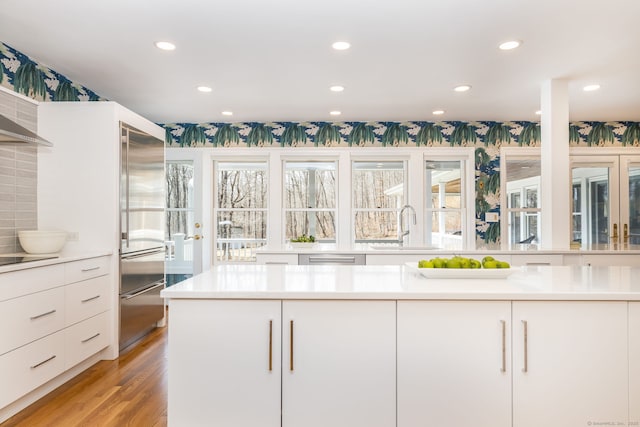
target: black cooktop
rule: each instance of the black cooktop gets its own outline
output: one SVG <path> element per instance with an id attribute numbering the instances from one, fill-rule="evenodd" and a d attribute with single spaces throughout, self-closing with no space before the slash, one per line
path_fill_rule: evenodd
<path id="1" fill-rule="evenodd" d="M 0 256 L 0 266 L 4 266 L 23 263 L 27 262 L 58 258 L 56 255 L 31 255 L 9 256 Z"/>

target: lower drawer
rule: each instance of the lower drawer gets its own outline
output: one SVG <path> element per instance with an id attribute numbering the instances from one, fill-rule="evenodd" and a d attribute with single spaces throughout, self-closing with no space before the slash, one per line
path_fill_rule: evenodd
<path id="1" fill-rule="evenodd" d="M 0 408 L 9 404 L 60 374 L 65 370 L 64 355 L 65 338 L 64 331 L 60 331 L 0 356 L 0 377 L 2 381 L 0 388 Z"/>
<path id="2" fill-rule="evenodd" d="M 69 327 L 64 330 L 66 355 L 65 360 L 65 370 L 69 369 L 101 350 L 108 346 L 110 341 L 109 336 L 109 317 L 110 311 L 102 313 Z"/>

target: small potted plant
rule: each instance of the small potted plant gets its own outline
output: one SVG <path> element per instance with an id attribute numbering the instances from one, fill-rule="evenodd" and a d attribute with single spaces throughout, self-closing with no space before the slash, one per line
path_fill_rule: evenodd
<path id="1" fill-rule="evenodd" d="M 307 249 L 312 248 L 315 244 L 315 237 L 312 235 L 307 236 L 305 233 L 295 238 L 290 239 L 290 245 L 294 248 Z"/>

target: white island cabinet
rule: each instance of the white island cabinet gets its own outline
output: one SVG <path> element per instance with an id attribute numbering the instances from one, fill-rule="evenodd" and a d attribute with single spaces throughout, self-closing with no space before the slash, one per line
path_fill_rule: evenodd
<path id="1" fill-rule="evenodd" d="M 511 426 L 511 346 L 510 342 L 511 304 L 506 301 L 398 301 L 397 381 L 398 403 L 398 427 L 453 426 L 506 427 Z"/>
<path id="2" fill-rule="evenodd" d="M 307 427 L 323 426 L 376 427 L 484 426 L 491 427 L 637 425 L 640 391 L 640 290 L 640 268 L 560 266 L 518 268 L 506 279 L 427 279 L 408 266 L 361 266 L 222 265 L 162 291 L 170 306 L 169 426 L 208 425 Z M 273 354 L 271 372 L 267 364 Z"/>
<path id="3" fill-rule="evenodd" d="M 629 425 L 640 426 L 640 302 L 629 303 Z"/>
<path id="4" fill-rule="evenodd" d="M 283 426 L 322 426 L 347 427 L 356 426 L 387 427 L 395 423 L 395 302 L 294 301 L 178 300 L 171 303 L 169 370 L 169 424 L 195 426 L 273 427 L 281 425 L 281 409 Z"/>
<path id="5" fill-rule="evenodd" d="M 552 301 L 536 302 L 513 302 L 513 374 L 513 427 L 532 427 L 542 426 L 555 427 L 601 425 L 627 425 L 628 409 L 627 392 L 629 376 L 627 342 L 627 314 L 628 306 L 626 302 L 596 301 L 556 302 Z"/>
<path id="6" fill-rule="evenodd" d="M 282 427 L 351 427 L 355 426 L 384 427 L 395 425 L 395 368 L 395 326 L 396 306 L 395 301 L 283 301 L 283 366 L 282 393 Z"/>
<path id="7" fill-rule="evenodd" d="M 175 426 L 195 426 L 273 427 L 280 426 L 281 336 L 281 301 L 193 300 L 172 301 L 169 334 L 169 403 L 168 412 L 169 424 Z"/>

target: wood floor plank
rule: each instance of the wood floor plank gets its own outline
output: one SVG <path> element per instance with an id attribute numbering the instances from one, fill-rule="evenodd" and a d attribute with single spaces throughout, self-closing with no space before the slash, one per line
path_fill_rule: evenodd
<path id="1" fill-rule="evenodd" d="M 119 358 L 113 361 L 101 361 L 3 423 L 2 427 L 120 427 L 124 426 L 141 427 L 167 427 L 167 328 L 157 328 L 136 345 L 122 353 Z"/>

